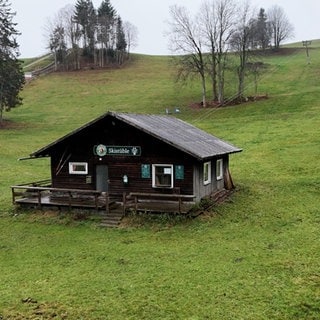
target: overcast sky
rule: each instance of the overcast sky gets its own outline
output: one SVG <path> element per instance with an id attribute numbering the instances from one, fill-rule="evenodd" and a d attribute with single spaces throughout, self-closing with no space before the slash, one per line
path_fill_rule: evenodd
<path id="1" fill-rule="evenodd" d="M 168 47 L 168 39 L 163 35 L 168 28 L 166 21 L 169 19 L 169 7 L 175 4 L 185 6 L 191 12 L 197 13 L 203 0 L 111 0 L 111 3 L 121 17 L 123 21 L 128 21 L 135 25 L 138 29 L 139 34 L 138 45 L 133 51 L 139 53 L 158 55 L 169 54 Z M 15 22 L 18 23 L 17 28 L 22 34 L 18 39 L 22 58 L 35 57 L 47 52 L 46 48 L 47 44 L 44 35 L 48 19 L 52 19 L 59 10 L 69 4 L 75 4 L 78 0 L 11 0 L 12 10 L 16 12 Z M 283 8 L 290 22 L 294 25 L 295 31 L 295 38 L 289 42 L 316 39 L 320 38 L 320 0 L 251 0 L 251 4 L 258 9 L 261 7 L 267 9 L 276 4 Z M 102 0 L 92 0 L 96 8 L 100 6 Z"/>

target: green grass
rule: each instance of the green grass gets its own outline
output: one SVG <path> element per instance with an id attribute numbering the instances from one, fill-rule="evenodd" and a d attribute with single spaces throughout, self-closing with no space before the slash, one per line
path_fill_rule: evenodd
<path id="1" fill-rule="evenodd" d="M 320 311 L 319 235 L 320 213 L 320 102 L 318 83 L 320 65 L 319 50 L 316 46 L 311 53 L 311 64 L 307 65 L 304 50 L 293 51 L 289 55 L 277 54 L 264 58 L 269 65 L 269 73 L 263 76 L 259 85 L 259 92 L 269 94 L 268 100 L 217 109 L 195 109 L 188 107 L 191 102 L 200 101 L 200 89 L 197 83 L 183 88 L 173 84 L 171 70 L 165 57 L 136 56 L 134 62 L 122 69 L 114 70 L 56 74 L 40 78 L 27 86 L 23 93 L 25 105 L 4 115 L 16 127 L 0 130 L 1 177 L 0 182 L 0 314 L 6 319 L 263 319 L 318 319 Z M 74 221 L 68 213 L 55 214 L 18 211 L 11 206 L 10 185 L 49 177 L 49 160 L 16 161 L 18 157 L 23 157 L 108 110 L 159 113 L 179 105 L 182 112 L 179 117 L 244 149 L 242 153 L 231 156 L 231 170 L 237 189 L 230 202 L 219 206 L 201 218 L 193 220 L 163 217 L 133 217 L 128 227 L 116 230 L 98 228 L 95 220 Z M 248 93 L 254 88 L 248 83 Z"/>

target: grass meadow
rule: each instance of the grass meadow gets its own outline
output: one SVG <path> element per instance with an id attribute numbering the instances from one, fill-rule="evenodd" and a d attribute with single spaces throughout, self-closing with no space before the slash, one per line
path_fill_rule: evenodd
<path id="1" fill-rule="evenodd" d="M 267 320 L 320 319 L 320 243 L 319 238 L 320 216 L 320 49 L 314 41 L 311 48 L 309 65 L 303 49 L 289 51 L 285 54 L 271 54 L 263 59 L 270 66 L 259 82 L 259 93 L 268 95 L 269 99 L 222 108 L 191 109 L 190 104 L 201 100 L 201 91 L 197 81 L 184 87 L 174 83 L 172 70 L 167 57 L 137 55 L 127 67 L 115 70 L 58 73 L 39 78 L 26 85 L 23 93 L 24 105 L 5 114 L 6 128 L 0 130 L 0 157 L 1 161 L 0 202 L 0 319 L 221 319 Z M 120 229 L 101 229 L 94 219 L 75 221 L 70 213 L 35 212 L 16 209 L 11 203 L 11 185 L 49 178 L 49 159 L 16 161 L 107 111 L 162 113 L 175 107 L 180 107 L 179 117 L 242 148 L 242 153 L 231 156 L 231 171 L 237 188 L 230 201 L 215 207 L 204 215 L 192 220 L 161 215 L 157 218 L 145 217 L 133 217 Z M 253 83 L 248 82 L 247 94 L 254 92 Z"/>

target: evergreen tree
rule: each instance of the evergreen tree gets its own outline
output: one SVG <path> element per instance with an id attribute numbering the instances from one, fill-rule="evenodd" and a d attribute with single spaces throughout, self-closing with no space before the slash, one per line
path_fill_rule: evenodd
<path id="1" fill-rule="evenodd" d="M 8 0 L 0 0 L 0 124 L 2 121 L 4 110 L 9 110 L 12 108 L 22 104 L 22 100 L 19 94 L 24 84 L 25 80 L 21 65 L 17 57 L 19 56 L 19 46 L 16 40 L 16 36 L 20 34 L 16 29 L 16 23 L 12 22 L 15 15 L 11 10 Z"/>
<path id="2" fill-rule="evenodd" d="M 258 47 L 258 48 L 263 50 L 267 49 L 270 44 L 271 36 L 271 30 L 265 10 L 265 9 L 261 8 L 260 9 L 257 20 L 255 21 L 254 30 L 254 40 L 255 42 L 254 47 Z"/>
<path id="3" fill-rule="evenodd" d="M 96 16 L 96 12 L 94 8 L 93 4 L 91 0 L 78 0 L 75 6 L 75 14 L 74 18 L 75 22 L 81 26 L 81 31 L 83 36 L 84 46 L 84 54 L 88 56 L 92 56 L 94 52 L 95 46 L 95 38 L 96 20 L 97 20 Z"/>
<path id="4" fill-rule="evenodd" d="M 120 64 L 122 64 L 124 60 L 126 50 L 127 46 L 125 34 L 121 18 L 119 16 L 117 20 L 116 41 L 117 56 L 118 61 L 116 61 Z"/>
<path id="5" fill-rule="evenodd" d="M 134 44 L 134 33 L 132 30 L 132 39 L 126 40 L 130 30 L 126 29 L 123 25 L 122 20 L 109 0 L 103 0 L 97 10 L 93 5 L 93 0 L 77 0 L 73 10 L 62 10 L 57 19 L 50 28 L 48 43 L 49 47 L 56 57 L 56 67 L 58 63 L 66 68 L 70 68 L 70 61 L 72 61 L 72 67 L 76 69 L 80 68 L 81 63 L 87 64 L 88 63 L 102 67 L 109 64 L 117 63 L 121 64 L 124 60 L 128 58 L 126 51 L 130 44 Z M 80 54 L 86 58 L 80 59 Z"/>
<path id="6" fill-rule="evenodd" d="M 117 13 L 116 11 L 110 2 L 110 0 L 104 0 L 101 4 L 98 10 L 98 16 L 100 17 L 104 16 L 108 16 L 110 19 L 114 19 L 116 17 Z"/>
<path id="7" fill-rule="evenodd" d="M 111 63 L 115 54 L 116 36 L 116 22 L 117 12 L 111 4 L 109 0 L 104 0 L 98 9 L 98 40 L 100 44 L 100 65 L 103 66 L 104 62 L 104 54 L 106 51 L 106 63 Z"/>

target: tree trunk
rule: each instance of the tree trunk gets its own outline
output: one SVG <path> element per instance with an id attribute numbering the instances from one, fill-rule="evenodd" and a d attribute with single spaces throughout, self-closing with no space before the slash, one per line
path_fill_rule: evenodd
<path id="1" fill-rule="evenodd" d="M 221 61 L 220 61 L 218 65 L 218 101 L 220 105 L 223 105 L 224 103 L 224 69 L 222 65 L 221 66 Z M 220 60 L 222 59 L 218 59 Z"/>
<path id="2" fill-rule="evenodd" d="M 237 96 L 239 100 L 241 100 L 243 96 L 244 86 L 244 74 L 243 70 L 239 70 L 239 79 L 238 88 L 238 92 Z"/>
<path id="3" fill-rule="evenodd" d="M 2 102 L 3 96 L 3 83 L 1 83 L 0 99 L 0 126 L 2 126 L 3 120 L 3 106 Z"/>
<path id="4" fill-rule="evenodd" d="M 57 60 L 57 51 L 55 48 L 54 53 L 54 58 L 55 70 L 56 72 L 58 68 L 57 65 L 58 65 Z"/>
<path id="5" fill-rule="evenodd" d="M 246 65 L 248 56 L 248 52 L 247 52 L 245 44 L 246 43 L 244 40 L 240 54 L 240 64 L 238 70 L 238 81 L 239 79 L 238 87 L 238 91 L 237 98 L 241 100 L 243 96 L 244 90 L 245 72 Z"/>
<path id="6" fill-rule="evenodd" d="M 203 74 L 201 74 L 202 88 L 202 103 L 203 107 L 207 107 L 206 94 L 206 86 L 205 75 Z"/>
<path id="7" fill-rule="evenodd" d="M 3 121 L 3 107 L 0 107 L 0 127 L 2 127 Z"/>
<path id="8" fill-rule="evenodd" d="M 211 72 L 212 86 L 212 90 L 213 100 L 216 101 L 218 100 L 218 96 L 217 81 L 217 66 L 215 50 L 216 49 L 212 48 L 212 65 Z"/>

